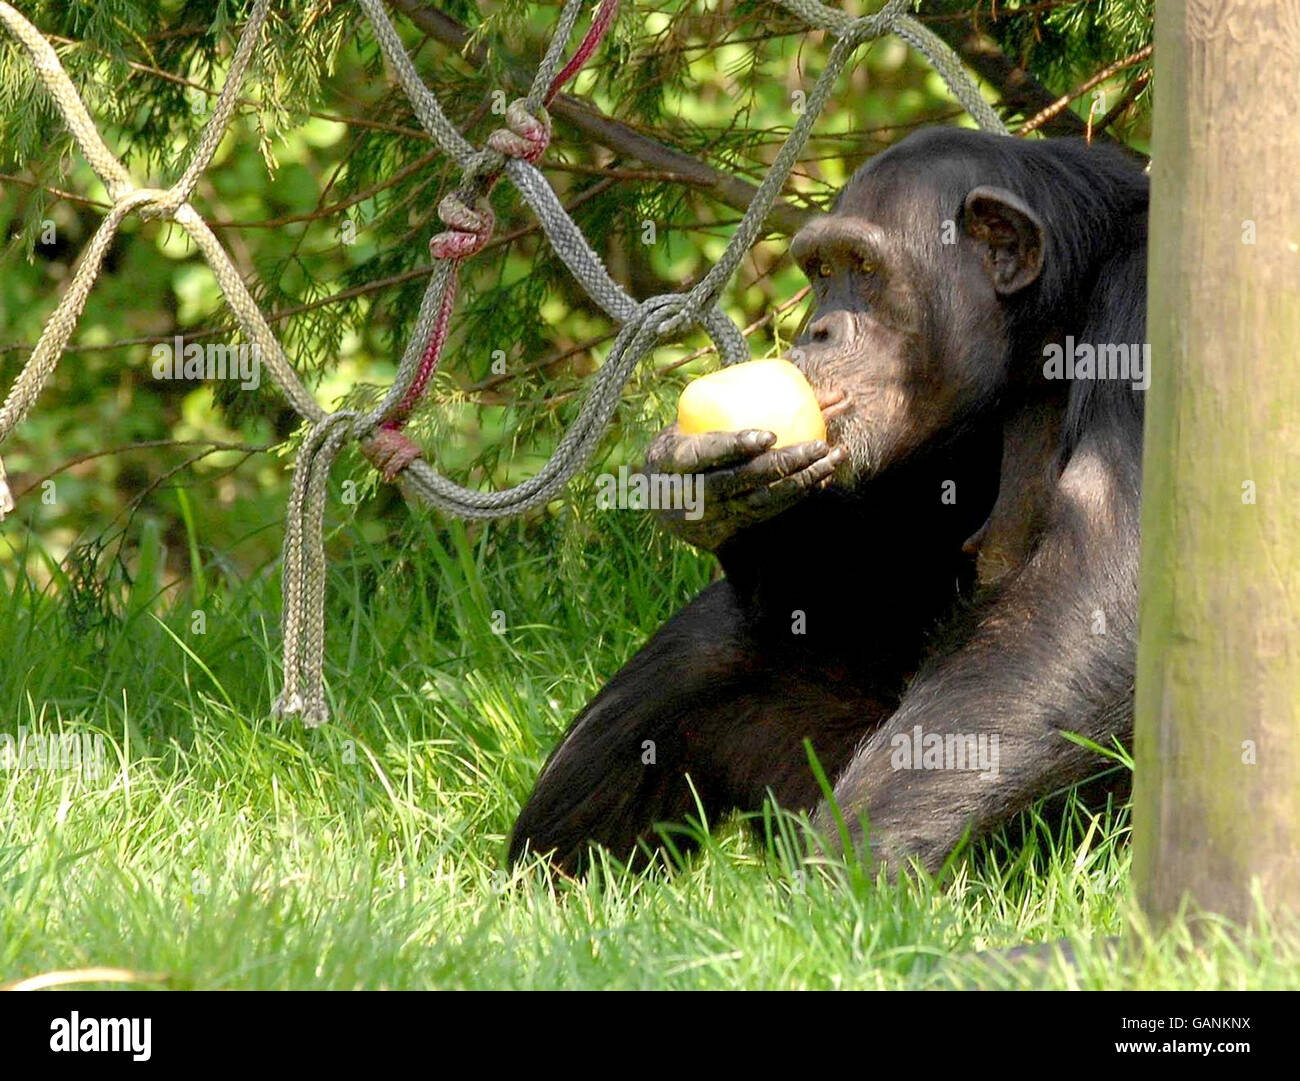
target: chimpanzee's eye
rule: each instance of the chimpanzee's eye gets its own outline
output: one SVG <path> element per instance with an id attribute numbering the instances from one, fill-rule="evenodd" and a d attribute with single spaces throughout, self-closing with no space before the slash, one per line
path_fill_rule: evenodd
<path id="1" fill-rule="evenodd" d="M 834 275 L 833 267 L 827 262 L 821 262 L 818 267 L 818 273 L 821 278 L 828 278 Z"/>

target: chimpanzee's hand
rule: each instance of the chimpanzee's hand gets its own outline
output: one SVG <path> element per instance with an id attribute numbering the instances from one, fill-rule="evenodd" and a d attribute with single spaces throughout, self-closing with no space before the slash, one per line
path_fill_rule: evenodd
<path id="1" fill-rule="evenodd" d="M 772 517 L 831 482 L 834 471 L 847 458 L 847 451 L 818 440 L 768 450 L 777 438 L 772 432 L 749 430 L 682 435 L 675 424 L 657 435 L 647 452 L 646 474 L 696 475 L 691 507 L 661 507 L 655 512 L 660 525 L 674 535 L 703 550 L 713 551 L 742 529 Z M 824 415 L 833 416 L 848 408 L 849 396 L 835 391 L 818 394 Z"/>

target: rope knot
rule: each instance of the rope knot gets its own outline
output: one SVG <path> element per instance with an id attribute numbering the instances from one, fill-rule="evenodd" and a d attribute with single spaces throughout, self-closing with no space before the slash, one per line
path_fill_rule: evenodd
<path id="1" fill-rule="evenodd" d="M 136 188 L 122 195 L 136 210 L 139 217 L 144 221 L 169 220 L 175 216 L 179 207 L 185 203 L 185 195 L 172 189 Z"/>
<path id="2" fill-rule="evenodd" d="M 441 220 L 449 229 L 432 237 L 430 241 L 430 254 L 438 259 L 461 259 L 472 255 L 481 250 L 490 238 L 494 227 L 494 213 L 486 198 L 478 198 L 472 208 L 460 194 L 452 192 L 442 198 L 439 204 L 438 213 Z"/>
<path id="3" fill-rule="evenodd" d="M 388 427 L 379 427 L 361 445 L 361 451 L 370 463 L 379 471 L 386 481 L 391 483 L 414 459 L 422 457 L 423 449 L 402 432 Z"/>
<path id="4" fill-rule="evenodd" d="M 537 117 L 530 113 L 524 99 L 516 99 L 507 106 L 505 117 L 507 127 L 492 131 L 487 140 L 487 145 L 506 157 L 519 159 L 534 164 L 542 157 L 548 147 L 551 136 L 551 122 L 548 112 L 542 107 Z"/>

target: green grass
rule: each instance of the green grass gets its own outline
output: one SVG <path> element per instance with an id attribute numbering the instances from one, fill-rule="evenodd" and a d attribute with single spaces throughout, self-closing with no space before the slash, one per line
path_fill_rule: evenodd
<path id="1" fill-rule="evenodd" d="M 39 590 L 25 577 L 0 588 L 0 732 L 91 733 L 106 741 L 109 768 L 97 778 L 71 770 L 11 769 L 0 773 L 0 983 L 55 969 L 112 966 L 154 975 L 176 988 L 432 987 L 593 988 L 943 988 L 970 987 L 1199 988 L 1300 987 L 1300 935 L 1278 925 L 1240 935 L 1205 919 L 1152 936 L 1132 914 L 1126 808 L 1092 819 L 1077 805 L 1064 821 L 1030 820 L 1025 844 L 996 838 L 966 855 L 938 882 L 886 883 L 842 864 L 804 868 L 794 856 L 798 829 L 789 817 L 768 816 L 765 842 L 730 822 L 675 868 L 631 874 L 606 863 L 585 883 L 551 883 L 533 867 L 509 876 L 501 869 L 505 835 L 546 753 L 574 712 L 655 625 L 708 578 L 708 562 L 654 538 L 643 515 L 616 515 L 524 536 L 517 526 L 494 527 L 471 541 L 462 530 L 421 526 L 409 546 L 367 545 L 352 528 L 334 537 L 328 670 L 335 722 L 315 731 L 265 717 L 277 688 L 278 585 L 271 571 L 237 587 L 205 585 L 206 634 L 193 634 L 193 598 L 150 601 L 146 574 L 106 621 L 67 601 L 63 582 Z M 1073 964 L 1052 950 L 1010 961 L 995 950 L 1067 939 Z M 493 612 L 505 613 L 506 634 L 493 633 Z M 1116 955 L 1114 935 L 1133 947 Z"/>

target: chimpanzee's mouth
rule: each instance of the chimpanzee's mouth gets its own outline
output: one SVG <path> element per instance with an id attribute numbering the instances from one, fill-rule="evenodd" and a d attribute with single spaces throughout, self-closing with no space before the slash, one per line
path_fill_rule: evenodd
<path id="1" fill-rule="evenodd" d="M 853 404 L 852 395 L 847 392 L 842 392 L 842 397 L 838 400 L 822 408 L 823 414 L 827 421 L 837 418 L 851 409 Z"/>
<path id="2" fill-rule="evenodd" d="M 853 405 L 852 395 L 847 392 L 839 392 L 843 395 L 836 401 L 822 408 L 822 412 L 826 425 L 829 442 L 834 443 L 841 432 L 843 418 L 849 413 Z M 819 394 L 819 398 L 823 398 L 828 395 Z"/>

